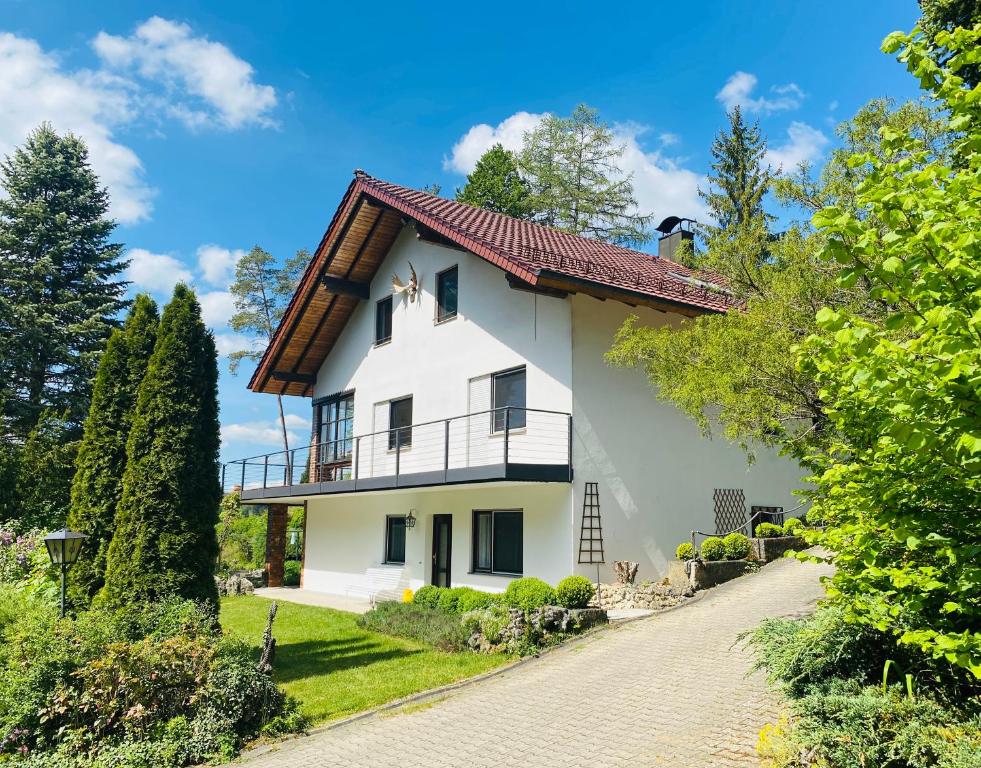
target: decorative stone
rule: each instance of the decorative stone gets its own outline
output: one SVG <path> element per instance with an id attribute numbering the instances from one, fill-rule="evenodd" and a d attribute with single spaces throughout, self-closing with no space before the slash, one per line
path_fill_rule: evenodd
<path id="1" fill-rule="evenodd" d="M 654 582 L 646 581 L 638 585 L 632 584 L 600 584 L 593 602 L 597 607 L 608 610 L 637 608 L 647 610 L 657 610 L 676 605 L 691 596 L 693 592 L 687 579 L 681 584 L 673 584 L 666 582 Z"/>
<path id="2" fill-rule="evenodd" d="M 635 580 L 640 563 L 629 561 L 622 561 L 618 560 L 613 563 L 614 570 L 618 583 L 623 584 L 633 584 Z"/>
<path id="3" fill-rule="evenodd" d="M 252 594 L 255 588 L 251 581 L 238 574 L 232 574 L 225 578 L 216 576 L 215 579 L 219 594 L 222 596 Z"/>

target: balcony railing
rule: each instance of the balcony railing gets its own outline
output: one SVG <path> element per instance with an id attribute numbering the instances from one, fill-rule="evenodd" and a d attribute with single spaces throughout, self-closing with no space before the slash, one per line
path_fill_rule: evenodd
<path id="1" fill-rule="evenodd" d="M 506 407 L 451 418 L 409 425 L 357 436 L 339 436 L 328 442 L 231 461 L 222 466 L 222 483 L 225 491 L 240 489 L 243 500 L 501 480 L 568 482 L 572 481 L 572 416 L 567 413 L 537 409 Z"/>

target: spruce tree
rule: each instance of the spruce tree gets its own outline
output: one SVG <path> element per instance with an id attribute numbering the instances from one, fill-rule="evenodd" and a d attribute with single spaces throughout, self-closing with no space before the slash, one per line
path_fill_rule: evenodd
<path id="1" fill-rule="evenodd" d="M 64 413 L 45 408 L 16 455 L 16 485 L 13 515 L 20 521 L 22 528 L 58 529 L 64 525 L 70 502 L 71 484 L 78 444 L 72 425 Z"/>
<path id="2" fill-rule="evenodd" d="M 170 595 L 217 604 L 214 574 L 217 555 L 216 527 L 221 491 L 218 475 L 219 428 L 217 392 L 218 369 L 215 341 L 201 319 L 200 305 L 191 289 L 181 283 L 163 312 L 153 353 L 139 390 L 127 445 L 127 459 L 114 533 L 108 551 L 105 585 L 96 600 L 114 606 L 151 601 Z"/>
<path id="3" fill-rule="evenodd" d="M 709 176 L 709 187 L 707 191 L 699 189 L 699 195 L 704 199 L 716 224 L 707 228 L 711 231 L 726 230 L 744 225 L 761 216 L 765 222 L 773 219 L 763 211 L 763 199 L 771 184 L 772 176 L 769 166 L 763 167 L 767 146 L 757 123 L 749 125 L 743 119 L 740 108 L 736 106 L 728 115 L 730 123 L 728 130 L 722 130 L 715 139 L 711 148 L 713 174 Z"/>
<path id="4" fill-rule="evenodd" d="M 122 490 L 122 481 L 126 465 L 126 449 L 138 388 L 146 373 L 156 339 L 159 316 L 155 302 L 148 295 L 138 295 L 122 328 L 113 331 L 101 360 L 93 388 L 92 402 L 76 462 L 76 470 L 72 487 L 68 527 L 87 535 L 78 562 L 69 572 L 70 599 L 77 607 L 87 605 L 103 586 L 108 552 Z"/>
<path id="5" fill-rule="evenodd" d="M 457 201 L 517 218 L 530 218 L 532 214 L 530 202 L 530 191 L 526 182 L 521 178 L 515 156 L 500 144 L 496 144 L 481 156 L 472 172 L 468 175 L 466 183 L 456 194 Z"/>
<path id="6" fill-rule="evenodd" d="M 25 143 L 0 163 L 0 220 L 0 381 L 3 387 L 5 437 L 23 443 L 46 408 L 65 415 L 67 423 L 79 434 L 89 406 L 91 385 L 102 349 L 124 305 L 125 283 L 118 278 L 127 264 L 120 257 L 122 246 L 108 241 L 116 225 L 107 217 L 109 198 L 89 164 L 86 144 L 71 134 L 60 136 L 46 123 L 30 134 Z"/>

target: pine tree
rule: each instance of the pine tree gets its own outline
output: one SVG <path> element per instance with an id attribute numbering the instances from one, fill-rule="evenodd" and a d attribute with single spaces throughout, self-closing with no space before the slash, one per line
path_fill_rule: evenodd
<path id="1" fill-rule="evenodd" d="M 521 178 L 515 155 L 500 144 L 496 144 L 481 156 L 472 172 L 468 175 L 466 183 L 456 194 L 457 201 L 517 218 L 530 218 L 532 214 L 530 203 L 530 191 L 526 182 Z"/>
<path id="2" fill-rule="evenodd" d="M 6 194 L 0 197 L 0 381 L 3 387 L 5 437 L 23 442 L 46 408 L 62 414 L 77 433 L 86 416 L 98 358 L 124 304 L 125 283 L 117 278 L 127 265 L 120 257 L 122 246 L 108 241 L 116 225 L 107 216 L 109 196 L 90 167 L 85 143 L 71 134 L 61 137 L 46 123 L 30 134 L 24 145 L 0 163 L 0 184 Z"/>
<path id="3" fill-rule="evenodd" d="M 70 599 L 77 606 L 87 605 L 103 586 L 109 545 L 112 537 L 117 508 L 122 494 L 122 480 L 126 465 L 126 449 L 138 388 L 144 377 L 154 348 L 159 320 L 157 305 L 148 295 L 138 295 L 122 329 L 113 330 L 101 360 L 93 388 L 92 402 L 78 454 L 71 496 L 71 509 L 68 519 L 68 527 L 87 535 L 79 561 L 69 572 Z"/>
<path id="4" fill-rule="evenodd" d="M 74 437 L 74 427 L 63 413 L 45 408 L 16 455 L 16 486 L 13 515 L 21 522 L 22 527 L 48 529 L 64 526 L 70 503 L 71 483 L 79 441 Z"/>
<path id="5" fill-rule="evenodd" d="M 191 289 L 181 283 L 163 312 L 153 353 L 139 389 L 127 446 L 127 460 L 113 538 L 109 547 L 104 587 L 96 602 L 115 606 L 151 601 L 169 594 L 216 604 L 217 594 L 213 576 L 218 551 L 215 531 L 221 494 L 218 473 L 219 430 L 217 391 L 217 358 L 214 340 L 201 319 L 200 305 Z"/>
<path id="6" fill-rule="evenodd" d="M 773 219 L 763 211 L 763 199 L 771 184 L 772 176 L 769 166 L 763 167 L 767 146 L 757 123 L 748 126 L 742 116 L 740 108 L 736 106 L 728 115 L 730 123 L 728 130 L 720 131 L 710 149 L 714 160 L 711 165 L 714 175 L 709 175 L 709 187 L 707 191 L 699 190 L 699 194 L 706 202 L 716 224 L 708 230 L 727 230 L 745 225 L 754 219 L 762 216 L 766 222 Z"/>
<path id="7" fill-rule="evenodd" d="M 537 222 L 575 234 L 615 243 L 640 244 L 650 240 L 649 226 L 653 216 L 639 213 L 630 175 L 623 172 L 619 162 L 626 147 L 617 143 L 610 127 L 599 120 L 598 111 L 580 104 L 567 119 L 548 114 L 536 129 L 527 134 L 519 158 L 519 168 L 531 191 L 530 203 Z"/>

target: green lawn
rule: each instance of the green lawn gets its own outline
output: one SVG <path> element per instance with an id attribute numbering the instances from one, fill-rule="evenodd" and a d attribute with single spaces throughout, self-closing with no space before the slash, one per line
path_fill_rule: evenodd
<path id="1" fill-rule="evenodd" d="M 356 615 L 331 609 L 280 602 L 273 633 L 277 641 L 274 676 L 283 689 L 301 703 L 303 713 L 314 723 L 349 715 L 411 694 L 481 673 L 507 662 L 508 658 L 500 654 L 450 653 L 437 651 L 421 643 L 362 630 L 356 624 Z M 271 600 L 250 596 L 239 596 L 222 599 L 220 619 L 225 631 L 258 644 L 264 629 Z"/>

